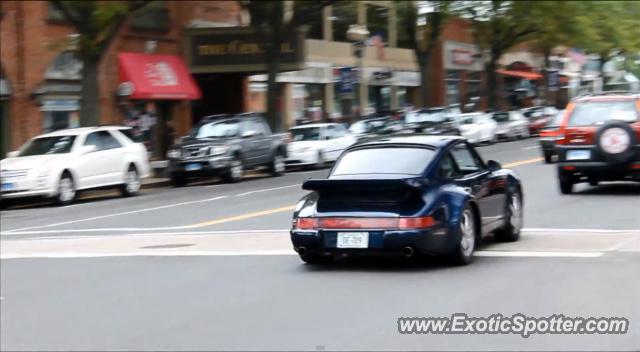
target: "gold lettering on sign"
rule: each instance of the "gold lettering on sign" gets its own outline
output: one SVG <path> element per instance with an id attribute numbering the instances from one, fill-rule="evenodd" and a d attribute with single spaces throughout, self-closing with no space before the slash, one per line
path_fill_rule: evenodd
<path id="1" fill-rule="evenodd" d="M 204 56 L 232 54 L 260 54 L 264 52 L 258 43 L 250 43 L 239 40 L 234 40 L 226 44 L 221 44 L 199 45 L 198 47 L 198 55 Z M 294 52 L 291 43 L 281 43 L 281 53 L 290 53 Z"/>
<path id="2" fill-rule="evenodd" d="M 198 46 L 198 51 L 199 55 L 219 55 L 226 54 L 226 46 L 222 44 L 218 44 L 220 45 L 202 45 Z"/>

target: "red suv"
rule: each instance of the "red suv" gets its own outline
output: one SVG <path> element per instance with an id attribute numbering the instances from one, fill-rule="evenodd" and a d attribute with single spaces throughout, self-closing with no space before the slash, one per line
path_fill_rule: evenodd
<path id="1" fill-rule="evenodd" d="M 565 116 L 560 127 L 560 133 L 557 139 L 556 144 L 558 155 L 558 177 L 560 189 L 563 194 L 570 194 L 573 190 L 573 185 L 582 182 L 588 182 L 594 187 L 601 181 L 640 181 L 640 94 L 624 92 L 606 92 L 601 94 L 577 97 L 568 104 Z"/>

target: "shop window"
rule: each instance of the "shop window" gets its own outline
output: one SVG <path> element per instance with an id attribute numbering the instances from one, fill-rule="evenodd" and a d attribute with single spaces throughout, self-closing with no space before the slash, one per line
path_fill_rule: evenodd
<path id="1" fill-rule="evenodd" d="M 333 40 L 340 42 L 349 42 L 346 35 L 350 25 L 357 23 L 357 11 L 358 1 L 346 1 L 344 2 L 335 2 L 332 6 L 332 14 L 331 18 L 332 24 Z"/>
<path id="2" fill-rule="evenodd" d="M 135 31 L 142 31 L 165 32 L 169 30 L 170 25 L 169 10 L 166 6 L 165 1 L 152 1 L 151 3 L 137 10 L 132 14 L 131 19 L 130 28 Z"/>
<path id="3" fill-rule="evenodd" d="M 367 27 L 372 37 L 375 36 L 380 36 L 385 44 L 388 42 L 388 32 L 389 10 L 388 8 L 377 6 L 367 6 L 366 10 L 367 16 Z"/>
<path id="4" fill-rule="evenodd" d="M 445 83 L 446 91 L 446 104 L 448 105 L 455 104 L 459 104 L 459 70 L 447 70 L 446 75 Z"/>
<path id="5" fill-rule="evenodd" d="M 323 19 L 322 14 L 322 10 L 315 10 L 309 18 L 305 22 L 306 38 L 313 39 L 323 39 L 323 30 L 322 25 Z M 308 7 L 317 8 L 317 4 L 312 1 L 294 1 L 295 12 L 300 10 L 305 11 Z"/>
<path id="6" fill-rule="evenodd" d="M 480 99 L 481 95 L 481 76 L 480 72 L 467 72 L 466 89 L 466 96 L 465 103 L 475 103 Z"/>
<path id="7" fill-rule="evenodd" d="M 399 108 L 403 108 L 407 106 L 408 105 L 407 96 L 407 88 L 405 87 L 397 87 L 397 96 L 398 106 Z"/>

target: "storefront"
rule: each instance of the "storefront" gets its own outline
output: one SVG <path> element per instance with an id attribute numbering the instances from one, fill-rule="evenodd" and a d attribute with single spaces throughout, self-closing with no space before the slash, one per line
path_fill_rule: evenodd
<path id="1" fill-rule="evenodd" d="M 539 95 L 538 97 L 539 82 L 543 76 L 541 74 L 534 72 L 532 68 L 523 62 L 515 62 L 502 69 L 495 71 L 502 76 L 503 84 L 503 94 L 510 108 L 518 108 L 528 107 L 534 105 L 539 105 Z"/>
<path id="2" fill-rule="evenodd" d="M 443 103 L 446 105 L 458 105 L 462 106 L 478 100 L 482 95 L 482 73 L 483 67 L 479 49 L 476 45 L 472 44 L 454 41 L 445 41 L 442 48 L 443 60 L 443 86 L 444 96 Z"/>
<path id="3" fill-rule="evenodd" d="M 120 53 L 118 57 L 119 69 L 118 105 L 124 117 L 124 123 L 133 128 L 135 138 L 144 143 L 153 159 L 162 159 L 173 141 L 175 134 L 175 105 L 177 101 L 196 100 L 201 99 L 201 92 L 183 62 L 179 57 L 171 55 L 157 55 L 137 53 Z"/>

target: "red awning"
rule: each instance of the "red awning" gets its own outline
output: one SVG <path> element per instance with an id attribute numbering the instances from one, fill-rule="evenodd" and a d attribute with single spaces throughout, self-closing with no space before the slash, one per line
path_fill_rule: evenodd
<path id="1" fill-rule="evenodd" d="M 494 72 L 504 75 L 523 79 L 532 80 L 537 80 L 542 78 L 542 75 L 537 73 L 524 71 L 516 71 L 499 69 Z"/>
<path id="2" fill-rule="evenodd" d="M 157 55 L 138 53 L 120 53 L 118 57 L 120 85 L 117 93 L 132 99 L 159 100 L 196 100 L 201 98 L 201 92 L 182 60 L 178 56 L 168 55 Z"/>

